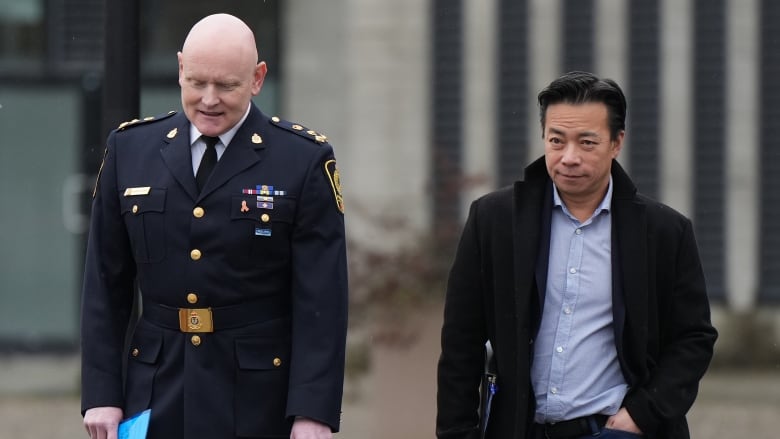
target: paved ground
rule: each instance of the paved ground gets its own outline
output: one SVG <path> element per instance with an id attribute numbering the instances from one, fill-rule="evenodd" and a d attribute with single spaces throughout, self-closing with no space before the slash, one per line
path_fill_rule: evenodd
<path id="1" fill-rule="evenodd" d="M 438 330 L 441 323 L 434 318 L 421 318 L 402 322 L 413 333 L 420 334 L 415 343 L 404 347 L 382 346 L 373 350 L 371 375 L 349 382 L 345 398 L 342 433 L 335 437 L 342 439 L 414 439 L 433 438 L 433 422 L 435 406 L 435 357 L 438 353 Z M 55 357 L 40 359 L 0 359 L 0 439 L 69 439 L 86 437 L 80 423 L 78 398 L 73 391 L 78 374 L 78 365 L 75 359 Z M 780 365 L 773 371 L 711 371 L 702 383 L 700 396 L 689 415 L 693 439 L 725 438 L 766 439 L 780 439 Z"/>
<path id="2" fill-rule="evenodd" d="M 780 373 L 713 373 L 703 382 L 701 395 L 689 416 L 693 439 L 721 438 L 772 439 L 780 438 Z M 7 396 L 0 396 L 0 439 L 68 439 L 87 437 L 81 427 L 77 398 L 73 396 Z M 413 418 L 399 420 L 396 415 L 409 415 L 406 404 L 417 405 L 417 399 L 431 400 L 430 396 L 411 393 L 407 401 L 385 401 L 386 404 L 377 404 L 377 401 L 349 402 L 344 406 L 345 420 L 342 434 L 335 436 L 340 439 L 419 438 L 432 438 L 432 410 L 419 411 Z M 394 406 L 394 410 L 381 414 L 375 412 L 376 405 L 390 405 Z M 392 429 L 389 424 L 397 420 L 400 428 Z M 410 425 L 417 430 L 410 432 Z M 399 429 L 405 433 L 398 435 Z"/>
<path id="3" fill-rule="evenodd" d="M 780 373 L 717 372 L 709 374 L 702 384 L 701 394 L 689 417 L 693 438 L 724 438 L 739 437 L 749 439 L 777 439 L 780 435 Z M 360 397 L 345 404 L 343 433 L 336 436 L 341 439 L 418 438 L 433 438 L 432 397 L 429 392 L 417 393 L 407 384 L 396 383 L 400 393 L 406 394 L 406 398 L 394 399 Z M 80 423 L 78 398 L 72 395 L 44 396 L 0 395 L 0 439 L 68 439 L 86 437 Z M 392 429 L 391 424 L 395 421 L 400 423 L 398 428 Z M 416 410 L 420 405 L 427 406 L 425 410 Z M 383 409 L 382 413 L 376 412 L 379 408 Z"/>

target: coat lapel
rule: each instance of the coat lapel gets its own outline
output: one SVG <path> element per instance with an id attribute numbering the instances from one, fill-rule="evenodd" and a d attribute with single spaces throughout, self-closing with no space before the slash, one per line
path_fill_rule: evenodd
<path id="1" fill-rule="evenodd" d="M 544 269 L 537 266 L 540 251 L 544 246 L 542 242 L 544 231 L 544 200 L 548 180 L 544 157 L 525 168 L 524 181 L 515 183 L 512 211 L 513 238 L 512 245 L 512 267 L 514 287 L 513 296 L 515 307 L 514 317 L 515 337 L 515 344 L 505 349 L 514 353 L 512 360 L 505 363 L 509 368 L 514 367 L 516 377 L 529 376 L 533 352 L 533 341 L 536 335 L 540 318 L 540 309 L 538 291 L 538 273 L 543 271 L 546 278 L 546 258 Z M 520 378 L 516 394 L 510 397 L 516 401 L 516 413 L 512 437 L 524 437 L 527 433 L 526 423 L 522 421 L 533 414 L 533 390 Z"/>
<path id="2" fill-rule="evenodd" d="M 648 253 L 647 243 L 649 239 L 645 206 L 636 196 L 636 188 L 617 162 L 613 162 L 613 169 L 612 173 L 614 185 L 612 208 L 612 227 L 613 313 L 616 344 L 621 364 L 625 364 L 625 343 L 633 343 L 639 340 L 625 340 L 626 328 L 626 318 L 630 316 L 632 333 L 641 332 L 646 326 L 647 314 L 646 310 L 647 302 L 649 275 L 647 268 Z M 625 376 L 631 385 L 633 377 Z M 625 374 L 630 368 L 623 368 Z"/>
<path id="3" fill-rule="evenodd" d="M 515 266 L 515 295 L 517 303 L 518 330 L 531 330 L 530 335 L 534 338 L 540 320 L 544 289 L 546 282 L 549 247 L 549 219 L 552 200 L 552 195 L 548 192 L 549 181 L 543 157 L 526 168 L 524 181 L 515 183 L 515 194 L 513 243 Z M 545 201 L 547 194 L 549 199 Z"/>
<path id="4" fill-rule="evenodd" d="M 177 123 L 173 129 L 166 133 L 164 141 L 168 144 L 161 149 L 161 154 L 164 162 L 173 176 L 191 198 L 194 200 L 198 197 L 198 191 L 192 167 L 191 149 L 189 139 L 189 123 L 183 113 L 174 116 L 177 118 Z"/>
<path id="5" fill-rule="evenodd" d="M 535 317 L 539 317 L 535 323 L 535 330 L 537 330 L 543 310 L 546 288 L 549 264 L 550 249 L 551 227 L 553 204 L 553 186 L 551 181 L 547 181 L 544 186 L 540 219 L 540 239 L 538 247 L 538 253 L 535 265 L 535 276 L 537 287 L 537 292 L 538 306 L 536 310 L 539 314 L 534 314 Z"/>
<path id="6" fill-rule="evenodd" d="M 160 151 L 166 165 L 174 177 L 193 200 L 200 200 L 216 190 L 237 174 L 261 161 L 265 145 L 262 141 L 263 135 L 259 131 L 266 117 L 252 104 L 249 115 L 237 132 L 219 160 L 211 176 L 202 191 L 198 191 L 192 167 L 191 148 L 189 138 L 189 123 L 183 115 L 181 121 L 176 128 L 177 131 L 173 137 L 166 137 L 167 146 Z"/>
<path id="7" fill-rule="evenodd" d="M 219 188 L 236 175 L 261 161 L 266 144 L 262 143 L 263 133 L 259 132 L 259 127 L 263 126 L 262 122 L 264 118 L 258 109 L 253 105 L 249 115 L 235 135 L 219 160 L 211 176 L 200 194 L 199 198 L 204 198 Z"/>

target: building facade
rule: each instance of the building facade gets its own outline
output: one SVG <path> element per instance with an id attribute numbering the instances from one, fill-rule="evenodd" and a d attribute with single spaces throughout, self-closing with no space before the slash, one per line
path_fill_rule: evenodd
<path id="1" fill-rule="evenodd" d="M 630 108 L 627 143 L 620 159 L 642 190 L 693 218 L 712 300 L 721 309 L 746 312 L 780 302 L 780 138 L 776 100 L 780 100 L 780 6 L 769 0 L 433 0 L 234 1 L 216 8 L 205 0 L 157 2 L 141 1 L 141 117 L 179 109 L 175 54 L 190 26 L 205 14 L 226 11 L 243 17 L 257 34 L 261 57 L 268 62 L 270 75 L 257 102 L 266 111 L 324 132 L 335 147 L 343 180 L 350 240 L 391 251 L 400 243 L 442 230 L 457 230 L 472 198 L 522 177 L 522 168 L 543 152 L 535 94 L 552 79 L 567 70 L 586 70 L 617 80 L 627 93 Z M 103 46 L 103 2 L 96 0 L 0 0 L 0 132 L 4 133 L 0 159 L 0 231 L 5 252 L 0 265 L 0 349 L 73 349 L 77 347 L 79 291 L 89 196 L 107 133 L 100 131 Z"/>

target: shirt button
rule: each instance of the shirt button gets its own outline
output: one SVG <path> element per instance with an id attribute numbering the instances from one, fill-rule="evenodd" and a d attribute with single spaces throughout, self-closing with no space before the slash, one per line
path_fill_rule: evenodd
<path id="1" fill-rule="evenodd" d="M 201 207 L 197 207 L 193 209 L 193 216 L 197 218 L 200 218 L 204 216 L 205 212 L 203 208 Z"/>
<path id="2" fill-rule="evenodd" d="M 572 267 L 572 269 L 571 267 L 569 271 L 571 274 L 575 274 L 577 273 L 577 269 Z"/>
<path id="3" fill-rule="evenodd" d="M 191 259 L 196 261 L 200 259 L 202 255 L 200 250 L 196 249 L 193 249 L 190 254 Z"/>
<path id="4" fill-rule="evenodd" d="M 575 234 L 580 235 L 582 234 L 582 230 L 579 228 L 578 228 L 575 230 Z"/>
<path id="5" fill-rule="evenodd" d="M 568 315 L 572 313 L 572 311 L 570 307 L 567 307 L 564 309 L 564 313 Z"/>
<path id="6" fill-rule="evenodd" d="M 201 343 L 201 339 L 198 335 L 194 335 L 191 339 L 191 343 L 195 346 L 199 346 Z"/>
<path id="7" fill-rule="evenodd" d="M 197 303 L 198 299 L 198 297 L 197 295 L 193 293 L 189 293 L 187 296 L 187 300 L 190 304 L 194 304 Z"/>
<path id="8" fill-rule="evenodd" d="M 559 347 L 556 348 L 556 352 L 561 353 L 563 352 L 563 348 L 559 346 Z"/>
<path id="9" fill-rule="evenodd" d="M 557 394 L 558 392 L 558 391 L 557 387 L 552 387 L 550 391 L 551 391 L 552 394 Z"/>

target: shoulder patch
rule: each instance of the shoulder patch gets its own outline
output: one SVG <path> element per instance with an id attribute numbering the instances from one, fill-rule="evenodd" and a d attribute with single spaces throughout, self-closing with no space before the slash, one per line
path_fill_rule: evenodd
<path id="1" fill-rule="evenodd" d="M 330 159 L 325 162 L 324 169 L 331 185 L 337 209 L 343 214 L 345 210 L 343 196 L 341 190 L 340 174 L 337 167 L 335 159 Z"/>
<path id="2" fill-rule="evenodd" d="M 117 127 L 117 131 L 122 131 L 131 127 L 143 124 L 161 120 L 165 119 L 172 116 L 172 115 L 176 114 L 176 111 L 171 111 L 161 115 L 156 116 L 152 116 L 146 117 L 142 119 L 135 119 L 128 121 L 123 122 Z"/>
<path id="3" fill-rule="evenodd" d="M 320 144 L 327 142 L 327 136 L 298 124 L 287 121 L 275 116 L 271 118 L 272 124 Z"/>

